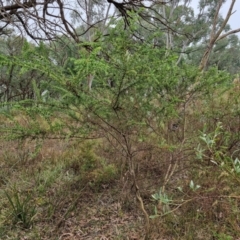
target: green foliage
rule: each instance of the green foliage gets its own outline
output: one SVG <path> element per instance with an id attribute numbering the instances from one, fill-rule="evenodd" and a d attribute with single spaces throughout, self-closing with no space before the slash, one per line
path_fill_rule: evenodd
<path id="1" fill-rule="evenodd" d="M 201 187 L 200 185 L 196 185 L 193 181 L 194 180 L 191 180 L 189 186 L 191 190 L 195 191 Z"/>
<path id="2" fill-rule="evenodd" d="M 42 83 L 48 81 L 46 74 L 38 70 L 36 62 L 40 62 L 44 59 L 48 59 L 48 51 L 46 46 L 42 42 L 38 47 L 28 42 L 24 38 L 16 37 L 12 37 L 12 39 L 5 40 L 7 52 L 1 51 L 1 59 L 0 63 L 2 84 L 0 88 L 0 98 L 1 102 L 8 102 L 28 99 L 32 99 L 35 97 L 33 88 L 32 81 L 35 81 L 35 85 L 39 88 Z M 28 67 L 28 62 L 32 59 L 33 61 L 31 64 L 31 68 Z M 13 41 L 9 43 L 8 41 Z"/>
<path id="3" fill-rule="evenodd" d="M 44 169 L 35 177 L 36 189 L 38 192 L 39 193 L 44 193 L 56 182 L 60 179 L 63 178 L 62 173 L 63 168 L 59 163 L 59 165 L 53 168 L 52 166 L 48 168 Z"/>
<path id="4" fill-rule="evenodd" d="M 219 203 L 219 197 L 227 198 L 221 194 L 231 191 L 238 181 L 240 165 L 233 143 L 239 141 L 239 136 L 231 132 L 227 122 L 233 119 L 234 127 L 236 120 L 230 112 L 239 112 L 239 102 L 221 98 L 229 86 L 229 75 L 213 67 L 204 72 L 199 72 L 197 67 L 182 62 L 180 66 L 176 65 L 179 55 L 169 50 L 166 55 L 166 49 L 154 47 L 153 40 L 158 34 L 147 37 L 145 42 L 137 40 L 130 30 L 122 31 L 123 22 L 118 21 L 107 37 L 100 36 L 102 42 L 84 43 L 70 49 L 68 62 L 58 64 L 57 56 L 48 54 L 47 47 L 42 43 L 38 48 L 25 43 L 19 56 L 12 58 L 2 54 L 0 62 L 8 73 L 12 65 L 16 66 L 22 76 L 32 71 L 42 74 L 45 78 L 39 83 L 36 78 L 32 78 L 31 86 L 34 97 L 23 101 L 12 102 L 8 111 L 3 111 L 0 122 L 1 139 L 62 139 L 74 142 L 56 158 L 56 165 L 46 168 L 39 168 L 39 174 L 35 175 L 36 192 L 43 195 L 60 182 L 68 189 L 84 188 L 89 187 L 97 192 L 115 183 L 121 172 L 124 188 L 122 192 L 126 189 L 128 184 L 137 183 L 129 188 L 132 193 L 134 188 L 138 201 L 150 209 L 154 206 L 153 220 L 164 222 L 167 230 L 171 231 L 173 227 L 173 219 L 179 224 L 178 239 L 180 234 L 194 236 L 194 226 L 205 219 L 209 218 L 209 229 L 214 228 L 213 221 L 222 214 L 234 216 L 227 201 Z M 18 192 L 12 195 L 5 191 L 12 210 L 15 221 L 29 227 L 35 214 L 33 208 L 25 208 L 33 203 L 31 198 L 22 198 Z M 55 215 L 55 204 L 50 204 L 48 217 Z M 42 94 L 46 88 L 49 93 L 47 100 Z M 231 188 L 221 192 L 221 187 L 227 185 Z M 131 28 L 136 30 L 137 26 L 131 20 Z M 147 197 L 143 201 L 140 195 L 143 191 Z M 156 194 L 154 188 L 160 184 L 160 189 Z M 39 197 L 39 202 L 47 203 L 44 198 Z M 141 206 L 144 215 L 148 217 L 147 211 Z M 72 54 L 75 47 L 79 50 L 77 54 Z M 92 77 L 93 81 L 91 88 L 88 84 Z M 151 195 L 154 202 L 148 201 Z M 229 150 L 233 144 L 232 155 Z M 115 86 L 109 86 L 109 80 Z M 147 182 L 152 176 L 153 182 Z M 50 159 L 43 157 L 43 162 Z M 182 7 L 177 10 L 180 15 Z M 183 227 L 189 225 L 189 230 Z M 192 14 L 189 8 L 189 16 Z M 181 232 L 184 228 L 186 233 Z"/>
<path id="5" fill-rule="evenodd" d="M 170 111 L 182 99 L 176 95 L 178 87 L 182 87 L 179 83 L 179 74 L 184 78 L 188 78 L 189 71 L 182 73 L 181 69 L 175 66 L 176 56 L 170 55 L 166 58 L 163 50 L 154 48 L 149 44 L 140 44 L 128 39 L 128 35 L 124 32 L 120 32 L 116 27 L 110 35 L 107 45 L 98 43 L 89 44 L 93 51 L 89 52 L 82 48 L 79 59 L 73 59 L 74 69 L 71 75 L 65 75 L 62 69 L 55 66 L 46 55 L 44 50 L 33 50 L 30 46 L 26 45 L 20 58 L 6 58 L 2 59 L 2 64 L 7 66 L 13 64 L 18 65 L 23 73 L 36 69 L 48 77 L 48 81 L 51 91 L 50 95 L 55 96 L 49 98 L 46 104 L 41 95 L 41 86 L 38 86 L 33 80 L 33 89 L 35 97 L 34 101 L 22 102 L 18 102 L 18 108 L 22 105 L 22 110 L 27 112 L 30 117 L 36 119 L 35 115 L 41 115 L 48 122 L 45 113 L 61 113 L 63 119 L 64 115 L 71 118 L 79 114 L 84 117 L 92 115 L 98 118 L 107 120 L 111 115 L 114 116 L 119 109 L 134 109 L 136 114 L 127 116 L 129 123 L 138 124 L 144 123 L 143 119 L 139 117 L 146 111 Z M 38 134 L 43 135 L 47 134 L 46 130 L 38 130 L 28 126 L 28 131 L 25 127 L 26 137 L 29 137 L 31 130 L 34 137 Z M 85 84 L 90 74 L 94 79 L 93 91 L 87 91 Z M 84 133 L 85 125 L 81 124 L 81 131 L 72 132 L 71 127 L 67 133 L 72 136 Z M 24 137 L 22 133 L 23 130 L 18 123 L 16 131 L 18 136 Z M 115 88 L 109 88 L 107 82 L 109 78 L 113 80 Z M 76 122 L 83 120 L 77 116 Z M 186 88 L 186 81 L 184 81 L 184 88 Z M 110 56 L 109 61 L 105 56 Z M 65 129 L 70 127 L 65 125 Z M 30 105 L 25 108 L 26 104 Z M 118 33 L 118 37 L 114 36 Z M 47 129 L 51 129 L 50 125 Z"/>
<path id="6" fill-rule="evenodd" d="M 91 174 L 92 175 L 93 183 L 96 186 L 100 186 L 103 184 L 110 184 L 116 180 L 118 170 L 114 164 L 108 164 L 104 161 L 101 161 L 100 165 L 97 169 L 96 167 Z"/>
<path id="7" fill-rule="evenodd" d="M 115 165 L 113 164 L 109 164 L 104 160 L 98 157 L 95 152 L 96 150 L 96 143 L 92 142 L 86 142 L 82 144 L 81 143 L 80 148 L 78 154 L 73 156 L 69 155 L 69 153 L 66 153 L 65 158 L 68 158 L 66 164 L 67 169 L 72 169 L 80 178 L 83 183 L 89 182 L 92 187 L 98 187 L 102 185 L 100 184 L 108 184 L 115 180 L 117 176 L 117 172 L 118 172 Z M 75 149 L 72 150 L 75 152 Z"/>
<path id="8" fill-rule="evenodd" d="M 13 225 L 20 224 L 21 227 L 25 228 L 29 228 L 33 225 L 34 218 L 36 215 L 36 208 L 29 193 L 25 196 L 24 197 L 20 195 L 20 194 L 15 187 L 12 194 L 11 194 L 6 191 L 5 190 L 5 194 L 7 198 L 10 205 L 12 221 L 13 221 Z"/>
<path id="9" fill-rule="evenodd" d="M 94 147 L 92 143 L 86 143 L 85 145 L 84 143 L 82 147 L 81 145 L 80 154 L 80 155 L 79 163 L 81 167 L 81 171 L 86 172 L 87 172 L 91 171 L 97 167 L 98 158 L 97 156 L 94 152 Z"/>
<path id="10" fill-rule="evenodd" d="M 154 207 L 154 215 L 151 215 L 150 218 L 152 219 L 166 215 L 170 213 L 170 206 L 172 202 L 172 198 L 169 196 L 160 188 L 159 192 L 152 194 L 152 198 L 157 202 L 157 206 Z M 159 212 L 159 208 L 161 208 L 161 212 Z"/>
<path id="11" fill-rule="evenodd" d="M 233 237 L 224 233 L 218 233 L 220 234 L 216 234 L 217 239 L 220 240 L 233 240 Z"/>
<path id="12" fill-rule="evenodd" d="M 228 132 L 223 127 L 221 122 L 218 122 L 215 131 L 207 134 L 203 132 L 200 138 L 204 143 L 205 147 L 201 144 L 199 144 L 196 150 L 197 158 L 203 161 L 207 161 L 212 164 L 219 166 L 223 173 L 228 173 L 224 175 L 226 175 L 234 181 L 239 182 L 238 177 L 239 177 L 240 167 L 240 163 L 238 157 L 234 158 L 230 156 L 228 150 L 230 142 L 230 137 Z"/>

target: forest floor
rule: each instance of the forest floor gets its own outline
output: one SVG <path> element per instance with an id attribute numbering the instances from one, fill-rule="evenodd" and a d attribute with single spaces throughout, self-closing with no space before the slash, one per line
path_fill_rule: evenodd
<path id="1" fill-rule="evenodd" d="M 106 239 L 145 239 L 145 220 L 143 214 L 140 210 L 139 205 L 133 193 L 125 194 L 123 184 L 120 178 L 119 172 L 112 176 L 106 176 L 109 180 L 99 179 L 95 180 L 95 176 L 90 176 L 92 173 L 91 166 L 87 166 L 88 170 L 79 169 L 79 164 L 86 164 L 78 160 L 83 154 L 90 162 L 92 156 L 96 157 L 91 148 L 87 153 L 77 149 L 79 146 L 61 141 L 53 141 L 49 140 L 44 143 L 38 151 L 38 143 L 29 141 L 23 142 L 10 141 L 1 143 L 1 180 L 0 178 L 1 188 L 0 192 L 1 196 L 0 239 L 17 239 L 21 240 L 34 239 L 60 239 L 62 240 L 87 239 L 91 240 L 96 239 L 108 240 Z M 153 233 L 151 239 L 166 239 L 161 237 L 161 233 L 157 232 Z M 73 162 L 70 154 L 76 154 Z M 150 203 L 151 195 L 145 200 Z"/>
<path id="2" fill-rule="evenodd" d="M 164 144 L 156 148 L 141 142 L 132 148 L 137 152 L 135 169 L 136 179 L 142 202 L 142 206 L 137 195 L 137 189 L 126 161 L 122 153 L 113 143 L 100 138 L 93 140 L 59 140 L 55 139 L 35 140 L 4 141 L 0 142 L 0 239 L 21 240 L 111 240 L 147 240 L 189 240 L 193 239 L 202 240 L 235 240 L 240 239 L 240 225 L 239 208 L 240 204 L 238 175 L 231 173 L 232 165 L 228 168 L 219 167 L 208 160 L 202 161 L 196 160 L 194 138 L 180 143 L 176 142 L 179 138 L 177 131 L 171 131 L 168 136 L 175 145 Z M 226 167 L 230 159 L 226 157 Z M 164 193 L 163 187 L 159 190 L 161 186 L 166 186 Z"/>

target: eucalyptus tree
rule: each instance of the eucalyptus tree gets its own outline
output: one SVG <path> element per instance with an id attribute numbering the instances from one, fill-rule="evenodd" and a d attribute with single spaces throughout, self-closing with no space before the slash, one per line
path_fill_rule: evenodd
<path id="1" fill-rule="evenodd" d="M 204 67 L 207 69 L 212 66 L 217 66 L 219 70 L 225 70 L 233 75 L 238 74 L 240 70 L 240 63 L 239 59 L 240 53 L 240 40 L 238 36 L 236 35 L 230 35 L 225 38 L 220 40 L 216 42 L 209 56 L 209 58 L 206 66 Z M 199 65 L 200 62 L 204 53 L 206 47 L 206 43 L 202 42 L 194 44 L 193 44 L 189 47 L 187 49 L 184 59 L 186 63 L 190 64 Z"/>
<path id="2" fill-rule="evenodd" d="M 226 0 L 216 1 L 205 1 L 201 0 L 199 4 L 200 10 L 204 11 L 206 5 L 207 5 L 207 9 L 206 10 L 207 16 L 211 17 L 211 21 L 209 21 L 210 25 L 210 32 L 209 36 L 207 40 L 207 45 L 206 47 L 200 63 L 199 68 L 202 70 L 206 68 L 211 53 L 216 43 L 221 40 L 235 33 L 240 32 L 240 28 L 232 30 L 230 28 L 228 24 L 228 22 L 230 18 L 233 13 L 233 8 L 236 2 L 236 0 L 231 0 L 231 2 L 225 18 L 222 17 L 220 13 L 221 8 L 222 8 L 224 3 L 226 3 Z"/>
<path id="3" fill-rule="evenodd" d="M 185 0 L 175 0 L 173 1 L 166 1 L 165 4 L 153 4 L 152 6 L 155 11 L 149 10 L 152 15 L 151 21 L 145 24 L 145 28 L 151 29 L 155 32 L 155 36 L 153 40 L 153 44 L 158 47 L 165 47 L 167 51 L 172 50 L 178 55 L 177 64 L 178 64 L 184 61 L 192 59 L 192 63 L 198 65 L 201 70 L 212 64 L 216 64 L 216 60 L 218 58 L 217 65 L 222 69 L 220 66 L 222 52 L 216 51 L 221 45 L 221 49 L 227 49 L 230 45 L 231 39 L 235 39 L 235 43 L 238 37 L 230 36 L 240 31 L 240 29 L 231 30 L 231 28 L 228 22 L 233 12 L 235 1 L 231 1 L 228 11 L 227 16 L 224 18 L 220 12 L 224 5 L 228 1 L 207 1 L 199 0 L 198 5 L 198 11 L 192 7 L 191 1 Z M 145 36 L 149 33 L 146 30 L 142 32 Z M 162 20 L 163 21 L 159 21 L 159 15 Z"/>

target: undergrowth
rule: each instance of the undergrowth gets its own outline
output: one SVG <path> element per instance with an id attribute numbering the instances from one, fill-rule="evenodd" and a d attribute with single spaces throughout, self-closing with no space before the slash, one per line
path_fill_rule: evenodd
<path id="1" fill-rule="evenodd" d="M 6 56 L 1 59 L 1 64 L 7 68 L 13 65 L 19 66 L 22 74 L 34 69 L 48 78 L 47 82 L 51 90 L 47 101 L 41 96 L 42 86 L 34 86 L 35 98 L 17 102 L 3 104 L 0 119 L 1 142 L 0 155 L 0 235 L 2 239 L 170 239 L 239 239 L 239 217 L 240 131 L 240 115 L 239 90 L 230 85 L 230 75 L 213 67 L 202 73 L 194 66 L 185 65 L 177 66 L 175 53 L 166 54 L 165 49 L 153 48 L 151 44 L 137 44 L 124 31 L 116 42 L 117 28 L 110 34 L 106 45 L 99 42 L 89 43 L 90 52 L 80 48 L 81 59 L 71 59 L 73 68 L 66 72 L 53 63 L 51 59 L 40 56 L 27 46 L 22 53 L 22 58 L 11 58 Z M 86 85 L 85 80 L 90 78 L 94 72 L 94 86 L 91 90 Z M 114 78 L 115 87 L 112 88 L 106 84 L 106 80 Z"/>
<path id="2" fill-rule="evenodd" d="M 45 140 L 40 142 L 36 140 L 28 140 L 7 142 L 1 141 L 1 221 L 0 233 L 1 239 L 19 239 L 24 236 L 28 239 L 65 239 L 70 236 L 74 239 L 80 239 L 86 234 L 95 240 L 104 235 L 111 236 L 109 239 L 144 238 L 141 229 L 145 218 L 138 207 L 139 203 L 135 195 L 135 191 L 127 165 L 129 164 L 115 143 L 105 137 L 89 140 Z M 176 131 L 169 129 L 160 138 L 167 137 L 165 142 L 158 146 L 153 142 L 156 137 L 153 133 L 149 134 L 145 142 L 131 147 L 136 150 L 142 148 L 135 156 L 135 179 L 139 187 L 145 210 L 150 218 L 149 239 L 237 239 L 239 235 L 239 191 L 240 158 L 238 147 L 240 139 L 238 132 L 239 116 L 231 114 L 232 109 L 223 106 L 228 103 L 236 108 L 236 98 L 229 94 L 222 103 L 218 113 L 211 116 L 210 111 L 215 110 L 220 106 L 217 98 L 194 113 L 186 113 L 185 120 L 188 127 L 184 129 L 185 137 L 181 138 L 184 125 L 181 123 Z M 110 225 L 109 219 L 119 221 Z"/>

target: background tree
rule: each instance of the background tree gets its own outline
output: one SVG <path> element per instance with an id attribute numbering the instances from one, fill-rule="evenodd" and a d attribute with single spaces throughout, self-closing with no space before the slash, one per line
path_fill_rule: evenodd
<path id="1" fill-rule="evenodd" d="M 226 1 L 220 0 L 222 1 L 212 1 L 211 5 L 209 6 L 208 11 L 213 17 L 211 23 L 211 28 L 210 26 L 211 31 L 209 39 L 207 45 L 200 63 L 199 67 L 202 71 L 205 67 L 206 68 L 209 58 L 210 55 L 213 49 L 215 44 L 220 40 L 225 38 L 230 35 L 235 33 L 240 32 L 240 28 L 238 29 L 233 30 L 229 31 L 228 22 L 232 14 L 233 8 L 236 1 L 237 0 L 232 0 L 228 10 L 227 15 L 225 19 L 221 19 L 220 12 L 221 8 Z M 203 2 L 200 2 L 200 7 L 201 7 Z M 219 22 L 220 19 L 220 24 Z"/>
<path id="2" fill-rule="evenodd" d="M 21 71 L 24 66 L 21 67 L 13 63 L 8 69 L 5 65 L 0 66 L 0 75 L 1 97 L 2 102 L 16 101 L 28 99 L 33 99 L 34 95 L 33 82 L 39 87 L 43 81 L 47 81 L 46 75 L 44 73 L 40 73 L 37 69 L 32 69 L 26 72 Z M 25 38 L 14 36 L 2 38 L 0 50 L 1 54 L 8 58 L 13 58 L 11 59 L 20 58 L 25 59 L 26 50 L 32 52 L 27 57 L 32 59 L 36 58 L 36 54 L 39 54 L 45 57 L 49 57 L 45 46 L 42 42 L 38 47 L 32 44 L 27 42 Z"/>

